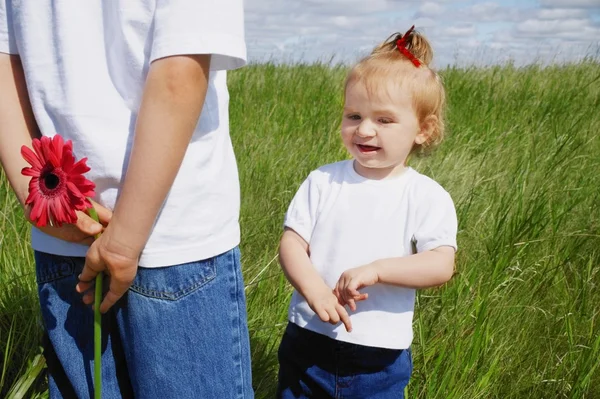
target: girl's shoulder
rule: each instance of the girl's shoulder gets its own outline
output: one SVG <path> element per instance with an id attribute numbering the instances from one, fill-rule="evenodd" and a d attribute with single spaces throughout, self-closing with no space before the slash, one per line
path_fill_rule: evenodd
<path id="1" fill-rule="evenodd" d="M 446 198 L 450 196 L 449 192 L 439 183 L 434 179 L 411 168 L 411 177 L 408 181 L 407 188 L 412 198 L 427 202 L 435 202 L 441 199 L 445 200 Z"/>
<path id="2" fill-rule="evenodd" d="M 337 183 L 341 182 L 346 179 L 348 168 L 352 167 L 352 160 L 344 160 L 324 165 L 312 171 L 309 175 L 307 179 L 308 180 L 319 185 L 325 185 Z"/>

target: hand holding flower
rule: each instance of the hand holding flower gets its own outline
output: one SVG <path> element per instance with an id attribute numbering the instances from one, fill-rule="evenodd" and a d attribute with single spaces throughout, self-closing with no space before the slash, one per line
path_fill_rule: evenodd
<path id="1" fill-rule="evenodd" d="M 103 230 L 112 217 L 112 212 L 96 203 L 92 203 L 90 197 L 94 196 L 94 183 L 86 179 L 83 174 L 90 170 L 86 163 L 87 157 L 77 161 L 73 154 L 71 141 L 66 141 L 58 134 L 51 138 L 46 136 L 32 140 L 33 150 L 23 145 L 21 149 L 22 156 L 32 166 L 23 168 L 21 173 L 26 176 L 30 176 L 28 196 L 24 204 L 27 219 L 43 231 L 55 237 L 73 242 L 88 243 L 95 238 L 100 237 Z M 96 399 L 101 398 L 102 387 L 101 368 L 101 322 L 100 313 L 97 308 L 94 313 L 94 395 Z M 100 300 L 102 292 L 102 275 L 97 273 L 95 296 Z"/>
<path id="2" fill-rule="evenodd" d="M 137 272 L 139 253 L 120 242 L 114 236 L 114 230 L 109 227 L 91 246 L 87 253 L 84 267 L 79 279 L 80 281 L 77 286 L 77 291 L 85 294 L 83 299 L 86 304 L 93 304 L 100 307 L 100 312 L 105 313 L 124 295 L 131 285 Z M 105 272 L 109 279 L 108 292 L 105 294 L 101 304 L 96 305 L 92 288 L 96 277 L 100 272 Z"/>
<path id="3" fill-rule="evenodd" d="M 108 224 L 112 217 L 112 211 L 91 200 L 92 205 L 98 214 L 99 222 L 95 221 L 86 213 L 82 211 L 75 211 L 77 219 L 73 224 L 63 224 L 60 226 L 35 226 L 40 230 L 46 234 L 65 241 L 88 245 L 92 244 L 96 235 L 102 233 L 104 229 Z M 37 224 L 30 217 L 32 206 L 26 206 L 24 210 L 25 216 L 33 225 Z"/>

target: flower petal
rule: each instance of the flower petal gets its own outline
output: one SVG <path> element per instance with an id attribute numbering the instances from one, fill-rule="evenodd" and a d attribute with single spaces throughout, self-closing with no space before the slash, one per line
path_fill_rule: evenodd
<path id="1" fill-rule="evenodd" d="M 40 170 L 36 168 L 28 167 L 26 167 L 21 170 L 21 174 L 25 176 L 39 177 L 40 175 Z"/>
<path id="2" fill-rule="evenodd" d="M 83 174 L 89 171 L 90 167 L 86 164 L 87 158 L 83 158 L 73 165 L 73 166 L 69 173 L 72 174 Z"/>
<path id="3" fill-rule="evenodd" d="M 42 148 L 41 140 L 36 138 L 32 140 L 32 146 L 40 161 L 42 165 L 43 166 L 46 162 Z"/>
<path id="4" fill-rule="evenodd" d="M 43 152 L 45 160 L 52 164 L 55 168 L 60 166 L 59 160 L 54 152 L 52 144 L 52 140 L 46 136 L 41 137 L 41 148 Z"/>
<path id="5" fill-rule="evenodd" d="M 26 161 L 34 168 L 42 170 L 43 164 L 40 159 L 36 154 L 36 153 L 26 146 L 22 146 L 21 149 L 21 154 Z"/>
<path id="6" fill-rule="evenodd" d="M 66 149 L 63 154 L 62 167 L 65 172 L 65 173 L 70 174 L 74 165 L 75 161 L 75 159 L 71 151 L 67 149 Z"/>
<path id="7" fill-rule="evenodd" d="M 62 137 L 58 134 L 55 134 L 52 139 L 52 148 L 53 152 L 59 160 L 59 164 L 62 164 L 62 160 L 63 154 L 64 141 Z"/>
<path id="8" fill-rule="evenodd" d="M 35 222 L 38 227 L 42 226 L 42 227 L 46 225 L 46 223 L 40 223 L 40 220 L 47 207 L 47 203 L 46 199 L 39 195 L 34 202 L 33 200 L 33 205 L 30 214 L 30 219 Z"/>

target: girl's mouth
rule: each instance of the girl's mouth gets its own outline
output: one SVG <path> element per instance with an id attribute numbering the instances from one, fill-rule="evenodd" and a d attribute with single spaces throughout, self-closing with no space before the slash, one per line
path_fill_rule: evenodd
<path id="1" fill-rule="evenodd" d="M 356 144 L 357 147 L 361 153 L 373 153 L 380 149 L 380 147 L 373 146 L 360 144 Z"/>

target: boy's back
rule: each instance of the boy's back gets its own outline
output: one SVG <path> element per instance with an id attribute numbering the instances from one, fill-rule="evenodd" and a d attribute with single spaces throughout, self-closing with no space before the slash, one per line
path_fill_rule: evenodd
<path id="1" fill-rule="evenodd" d="M 113 209 L 126 168 L 147 71 L 151 61 L 170 55 L 193 53 L 213 53 L 209 85 L 202 114 L 181 167 L 140 260 L 140 265 L 150 267 L 171 265 L 210 257 L 228 250 L 239 243 L 239 188 L 237 170 L 228 130 L 228 98 L 225 70 L 243 65 L 243 16 L 240 7 L 227 8 L 227 2 L 196 3 L 197 7 L 179 7 L 155 0 L 130 2 L 104 1 L 85 2 L 55 1 L 51 3 L 15 2 L 7 8 L 8 30 L 15 30 L 6 50 L 20 55 L 25 70 L 30 98 L 39 128 L 43 135 L 59 134 L 75 142 L 76 156 L 88 158 L 91 169 L 87 177 L 96 183 L 96 202 Z M 55 239 L 33 228 L 32 246 L 35 250 L 69 256 L 85 256 L 87 247 Z M 229 12 L 235 9 L 227 18 L 232 23 L 215 26 L 214 12 Z M 169 141 L 169 131 L 164 131 L 165 146 Z"/>

